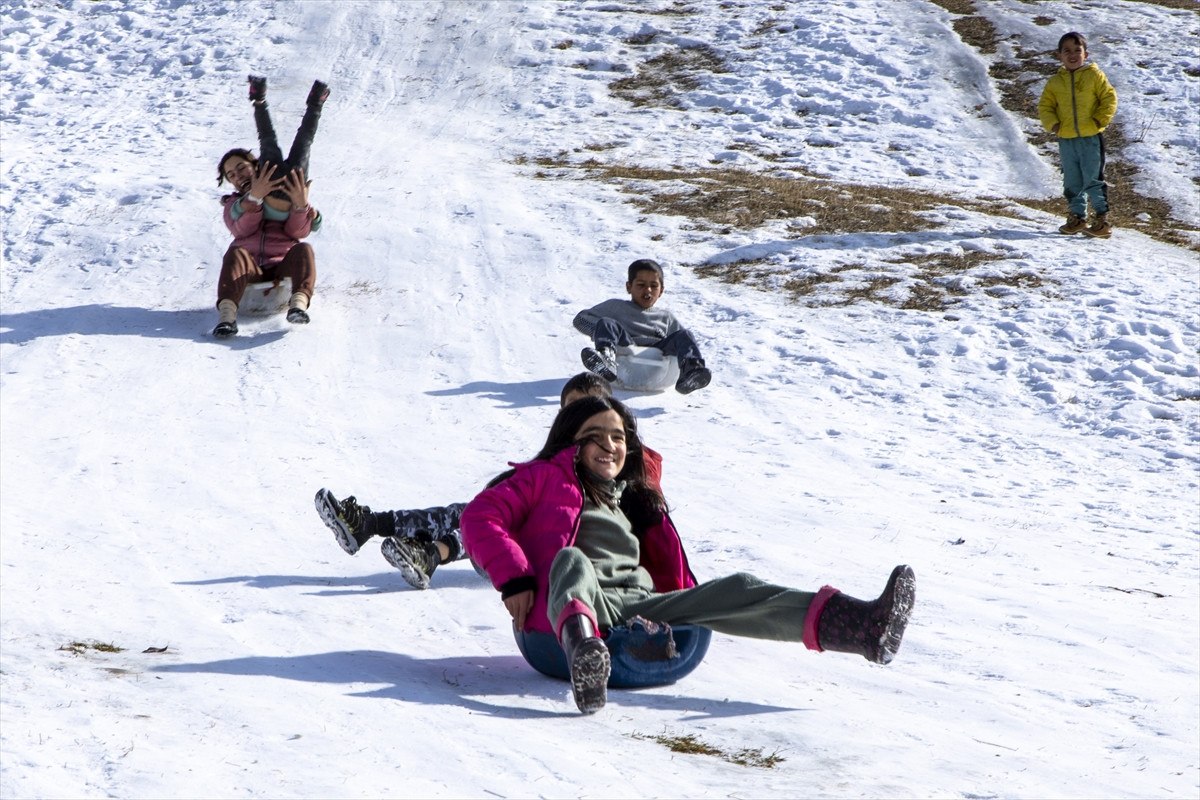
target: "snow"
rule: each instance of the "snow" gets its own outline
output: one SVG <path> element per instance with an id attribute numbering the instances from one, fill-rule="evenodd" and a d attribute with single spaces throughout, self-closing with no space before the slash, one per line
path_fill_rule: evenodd
<path id="1" fill-rule="evenodd" d="M 1058 237 L 1060 217 L 1017 204 L 1060 192 L 1054 155 L 1025 142 L 1032 123 L 1004 111 L 986 66 L 1009 47 L 1048 52 L 1066 28 L 1082 29 L 1122 99 L 1139 188 L 1200 225 L 1198 93 L 1197 14 L 1144 3 L 978 2 L 1005 42 L 988 57 L 958 41 L 946 10 L 919 0 L 816 2 L 147 2 L 16 0 L 3 4 L 0 537 L 0 797 L 1197 797 L 1200 792 L 1200 264 L 1196 253 L 1146 236 L 1120 217 L 1111 241 Z M 535 674 L 518 655 L 499 596 L 464 562 L 438 569 L 429 592 L 412 591 L 370 544 L 353 559 L 342 553 L 311 507 L 320 486 L 386 510 L 465 501 L 508 462 L 535 454 L 585 340 L 569 327 L 576 310 L 622 292 L 624 266 L 641 256 L 665 263 L 667 303 L 698 335 L 716 379 L 698 394 L 626 394 L 649 444 L 665 454 L 664 485 L 698 578 L 743 571 L 813 591 L 828 582 L 856 596 L 874 596 L 895 563 L 917 572 L 917 609 L 897 660 L 888 667 L 796 645 L 716 636 L 704 664 L 675 686 L 612 693 L 602 713 L 581 719 L 565 685 Z M 246 73 L 264 73 L 280 138 L 291 136 L 313 77 L 333 86 L 312 158 L 313 202 L 324 212 L 312 325 L 295 329 L 273 314 L 242 316 L 243 336 L 213 340 L 215 279 L 228 236 L 218 216 L 215 162 L 228 147 L 253 144 Z M 924 230 L 805 235 L 800 219 L 721 229 L 638 209 L 620 186 L 533 164 L 542 156 L 690 170 L 721 166 L 906 188 L 986 201 L 937 206 Z M 725 72 L 701 71 L 676 108 L 631 105 L 608 89 L 652 57 L 699 44 L 721 55 Z M 873 277 L 895 278 L 883 299 L 905 297 L 925 256 L 995 256 L 947 278 L 957 301 L 941 313 L 848 297 Z M 842 275 L 808 299 L 701 276 L 692 267 L 762 259 L 786 275 Z M 671 751 L 653 737 L 691 737 L 727 753 L 747 749 L 785 759 L 771 769 Z"/>

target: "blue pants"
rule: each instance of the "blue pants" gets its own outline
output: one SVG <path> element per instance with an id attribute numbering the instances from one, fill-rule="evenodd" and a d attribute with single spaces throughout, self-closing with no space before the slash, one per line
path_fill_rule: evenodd
<path id="1" fill-rule="evenodd" d="M 1058 140 L 1063 176 L 1063 194 L 1068 202 L 1070 212 L 1085 218 L 1089 199 L 1093 209 L 1098 214 L 1108 213 L 1107 188 L 1104 178 L 1105 153 L 1102 135 L 1098 134 L 1090 137 L 1062 138 Z"/>
<path id="2" fill-rule="evenodd" d="M 635 343 L 624 328 L 615 320 L 605 317 L 598 321 L 593 332 L 593 341 L 597 349 L 610 349 L 616 346 L 630 346 L 636 344 L 640 346 L 651 346 L 661 351 L 667 356 L 676 356 L 681 366 L 690 361 L 698 361 L 703 365 L 703 359 L 697 344 L 688 330 L 681 329 L 655 342 L 647 343 L 643 342 Z"/>

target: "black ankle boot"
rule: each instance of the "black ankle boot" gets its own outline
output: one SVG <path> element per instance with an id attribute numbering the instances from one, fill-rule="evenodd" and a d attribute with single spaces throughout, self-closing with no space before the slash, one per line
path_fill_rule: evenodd
<path id="1" fill-rule="evenodd" d="M 330 90 L 326 84 L 318 80 L 313 83 L 306 101 L 308 106 L 312 106 L 321 107 L 330 94 Z"/>
<path id="2" fill-rule="evenodd" d="M 886 664 L 891 662 L 899 648 L 915 599 L 915 574 L 909 566 L 897 566 L 893 571 L 882 594 L 874 601 L 858 600 L 839 592 L 830 597 L 817 623 L 817 636 L 821 649 L 839 652 L 856 653 L 875 663 Z"/>
<path id="3" fill-rule="evenodd" d="M 607 681 L 611 671 L 611 661 L 609 652 L 603 640 L 599 638 L 591 621 L 587 616 L 580 614 L 568 618 L 561 628 L 560 643 L 565 653 L 569 667 L 574 698 L 577 706 L 583 714 L 594 714 L 606 704 Z"/>
<path id="4" fill-rule="evenodd" d="M 264 103 L 266 99 L 267 78 L 262 76 L 249 75 L 248 80 L 249 87 L 248 94 L 249 100 L 255 103 Z"/>

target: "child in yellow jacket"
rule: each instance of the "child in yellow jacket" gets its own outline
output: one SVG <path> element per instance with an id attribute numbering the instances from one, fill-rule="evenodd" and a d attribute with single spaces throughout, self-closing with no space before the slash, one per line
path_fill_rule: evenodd
<path id="1" fill-rule="evenodd" d="M 1068 32 L 1061 37 L 1055 52 L 1063 67 L 1046 83 L 1038 105 L 1040 122 L 1047 131 L 1058 135 L 1059 150 L 1063 173 L 1064 195 L 1069 205 L 1068 220 L 1058 231 L 1070 235 L 1081 232 L 1093 237 L 1106 238 L 1111 237 L 1112 228 L 1107 219 L 1109 209 L 1104 172 L 1105 151 L 1102 133 L 1114 117 L 1118 103 L 1116 92 L 1100 68 L 1095 63 L 1085 63 L 1088 57 L 1086 39 L 1079 32 Z M 1095 215 L 1090 227 L 1085 218 L 1089 199 Z"/>

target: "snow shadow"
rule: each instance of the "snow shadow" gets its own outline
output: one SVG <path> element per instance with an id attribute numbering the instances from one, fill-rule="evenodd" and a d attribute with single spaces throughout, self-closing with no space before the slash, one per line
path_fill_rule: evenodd
<path id="1" fill-rule="evenodd" d="M 571 376 L 567 375 L 561 378 L 512 383 L 503 383 L 487 381 L 477 381 L 466 384 L 458 388 L 429 391 L 425 394 L 435 397 L 477 395 L 484 399 L 493 400 L 502 408 L 523 408 L 559 405 L 562 387 Z"/>
<path id="2" fill-rule="evenodd" d="M 312 596 L 335 596 L 362 595 L 405 590 L 418 591 L 405 582 L 398 571 L 392 570 L 368 575 L 346 576 L 276 575 L 245 575 L 189 581 L 176 581 L 173 585 L 192 586 L 204 586 L 228 584 L 241 584 L 251 588 L 272 589 L 291 587 L 320 587 L 320 591 L 308 592 Z M 489 584 L 482 578 L 464 561 L 464 568 L 448 565 L 439 568 L 434 578 L 434 588 L 491 588 Z"/>
<path id="3" fill-rule="evenodd" d="M 208 325 L 216 315 L 211 309 L 156 309 L 98 304 L 0 314 L 0 344 L 24 344 L 39 338 L 76 334 L 81 335 L 135 336 L 203 342 L 215 342 L 208 331 Z M 286 331 L 272 331 L 250 336 L 239 336 L 220 343 L 233 349 L 247 349 L 276 341 L 284 335 Z"/>
<path id="4" fill-rule="evenodd" d="M 537 674 L 515 650 L 511 656 L 466 656 L 426 659 L 386 651 L 362 650 L 291 656 L 251 656 L 207 662 L 160 665 L 148 670 L 155 673 L 216 674 L 246 677 L 259 676 L 326 684 L 386 684 L 378 688 L 349 694 L 355 697 L 385 699 L 429 705 L 449 705 L 505 719 L 543 719 L 580 716 L 569 699 L 569 683 Z M 725 718 L 801 710 L 787 707 L 672 694 L 662 694 L 622 689 L 609 691 L 609 706 L 641 707 L 692 714 L 688 719 Z M 561 703 L 561 709 L 530 708 L 512 705 L 514 696 L 518 702 Z M 481 698 L 502 697 L 510 700 L 504 706 Z"/>

